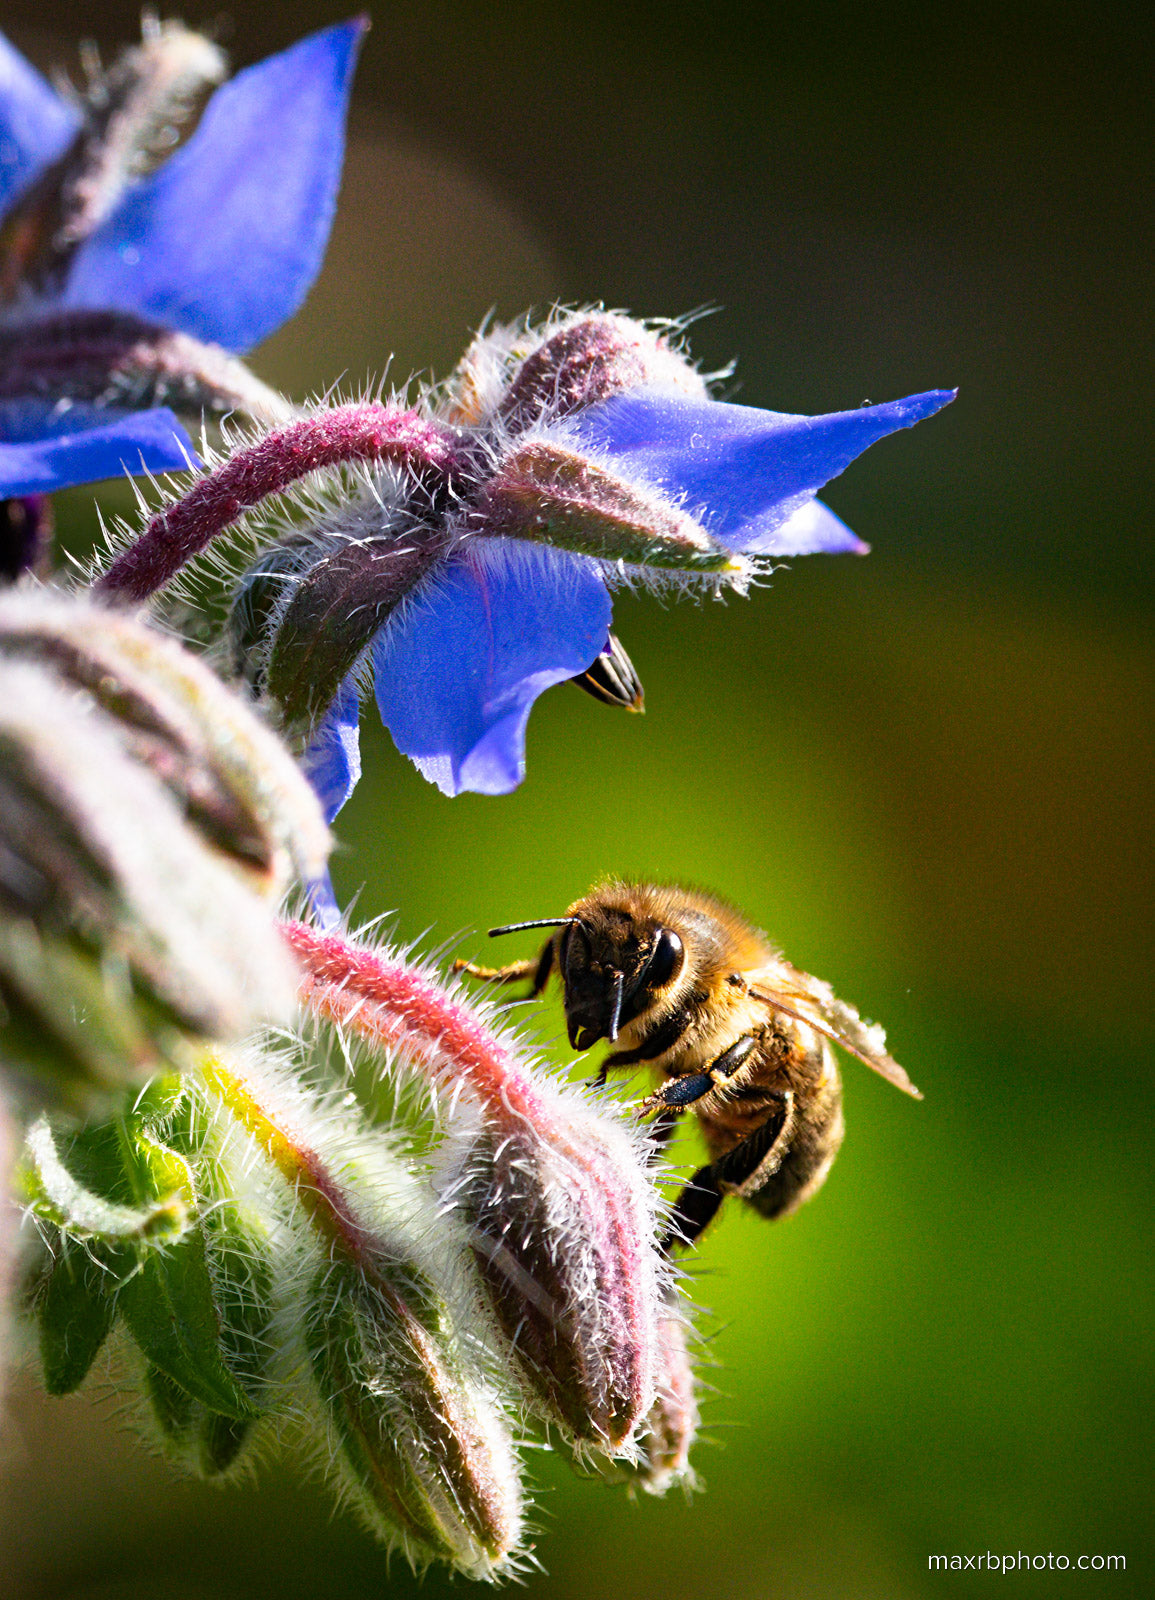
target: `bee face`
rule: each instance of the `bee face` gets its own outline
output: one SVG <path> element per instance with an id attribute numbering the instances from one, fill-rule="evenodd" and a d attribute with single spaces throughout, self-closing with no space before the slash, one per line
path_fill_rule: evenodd
<path id="1" fill-rule="evenodd" d="M 583 1051 L 602 1039 L 615 1040 L 623 1027 L 650 1008 L 660 993 L 675 982 L 685 962 L 683 942 L 677 932 L 651 919 L 640 919 L 626 912 L 602 906 L 594 915 L 577 916 L 559 933 L 558 964 L 563 984 L 568 1035 L 572 1047 Z"/>

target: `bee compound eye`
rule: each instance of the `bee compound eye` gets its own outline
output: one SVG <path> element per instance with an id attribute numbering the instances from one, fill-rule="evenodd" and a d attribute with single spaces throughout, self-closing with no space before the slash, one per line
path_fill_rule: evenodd
<path id="1" fill-rule="evenodd" d="M 662 928 L 659 932 L 654 946 L 643 973 L 643 985 L 649 989 L 658 988 L 667 983 L 681 966 L 683 957 L 683 945 L 679 936 L 671 930 Z"/>
<path id="2" fill-rule="evenodd" d="M 589 962 L 589 943 L 579 925 L 572 922 L 564 928 L 558 954 L 560 969 L 563 975 L 582 968 Z"/>

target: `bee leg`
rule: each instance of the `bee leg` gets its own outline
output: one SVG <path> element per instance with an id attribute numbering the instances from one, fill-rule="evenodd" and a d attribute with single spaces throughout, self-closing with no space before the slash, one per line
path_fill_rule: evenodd
<path id="1" fill-rule="evenodd" d="M 715 1083 L 721 1083 L 734 1074 L 744 1063 L 757 1046 L 759 1040 L 753 1035 L 746 1035 L 741 1037 L 722 1054 L 711 1063 L 708 1070 Z"/>
<path id="2" fill-rule="evenodd" d="M 772 1159 L 776 1147 L 781 1145 L 784 1156 L 792 1122 L 793 1094 L 770 1092 L 768 1098 L 779 1102 L 779 1107 L 768 1115 L 766 1121 L 715 1163 L 697 1171 L 676 1200 L 671 1220 L 671 1229 L 661 1245 L 667 1255 L 675 1244 L 693 1244 L 714 1218 L 726 1193 L 742 1193 L 747 1182 L 776 1165 Z"/>
<path id="3" fill-rule="evenodd" d="M 455 960 L 452 969 L 454 973 L 463 972 L 480 981 L 504 985 L 514 983 L 532 977 L 530 998 L 537 997 L 543 990 L 552 970 L 553 962 L 553 944 L 551 940 L 545 946 L 539 958 L 522 961 L 498 968 L 485 967 L 463 960 Z"/>
<path id="4" fill-rule="evenodd" d="M 689 1245 L 695 1242 L 715 1216 L 721 1205 L 723 1196 L 712 1166 L 705 1166 L 697 1171 L 681 1191 L 675 1203 L 671 1217 L 671 1227 L 661 1246 L 663 1254 L 669 1254 L 674 1245 Z"/>
<path id="5" fill-rule="evenodd" d="M 669 1107 L 681 1109 L 692 1104 L 710 1092 L 716 1085 L 711 1072 L 695 1073 L 669 1078 L 662 1086 L 639 1105 L 638 1110 L 639 1115 Z"/>
<path id="6" fill-rule="evenodd" d="M 709 1065 L 705 1072 L 683 1075 L 669 1079 L 639 1106 L 639 1113 L 644 1114 L 666 1106 L 686 1107 L 701 1099 L 713 1089 L 726 1083 L 738 1070 L 757 1046 L 758 1040 L 751 1034 L 740 1038 Z M 607 1064 L 614 1064 L 612 1056 Z"/>
<path id="7" fill-rule="evenodd" d="M 714 1170 L 724 1190 L 747 1197 L 744 1191 L 752 1179 L 757 1179 L 757 1187 L 763 1187 L 778 1169 L 787 1152 L 793 1127 L 794 1094 L 790 1091 L 764 1091 L 767 1104 L 765 1120 L 737 1145 L 714 1163 Z"/>

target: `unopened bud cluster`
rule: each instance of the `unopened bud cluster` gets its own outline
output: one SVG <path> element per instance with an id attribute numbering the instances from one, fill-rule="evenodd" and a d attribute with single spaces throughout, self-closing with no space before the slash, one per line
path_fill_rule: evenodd
<path id="1" fill-rule="evenodd" d="M 186 1061 L 193 1040 L 237 1037 L 260 1019 L 284 1015 L 292 1004 L 292 967 L 275 932 L 274 909 L 295 875 L 310 878 L 323 871 L 329 840 L 315 800 L 282 745 L 201 661 L 147 625 L 75 597 L 22 587 L 0 597 L 0 1035 L 6 1067 L 38 1092 L 84 1106 L 102 1091 Z"/>
<path id="2" fill-rule="evenodd" d="M 156 1080 L 108 1121 L 75 1128 L 40 1118 L 28 1136 L 21 1182 L 41 1246 L 30 1282 L 46 1384 L 54 1394 L 78 1388 L 114 1330 L 160 1442 L 186 1468 L 212 1477 L 233 1471 L 267 1438 L 281 1436 L 324 1470 L 378 1536 L 418 1566 L 439 1559 L 478 1579 L 516 1574 L 527 1552 L 520 1434 L 533 1425 L 652 1493 L 691 1479 L 688 1454 L 697 1422 L 685 1316 L 658 1240 L 661 1220 L 651 1147 L 609 1108 L 537 1069 L 516 1044 L 432 972 L 393 953 L 293 923 L 282 934 L 300 969 L 301 1021 L 290 1034 L 204 1050 L 192 1072 Z"/>

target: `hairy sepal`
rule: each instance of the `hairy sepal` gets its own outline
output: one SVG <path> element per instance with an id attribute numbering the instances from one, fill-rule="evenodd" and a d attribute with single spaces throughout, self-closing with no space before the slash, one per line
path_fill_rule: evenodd
<path id="1" fill-rule="evenodd" d="M 485 532 L 541 542 L 604 561 L 706 574 L 744 571 L 743 562 L 709 536 L 700 523 L 656 492 L 631 484 L 564 442 L 540 436 L 519 442 L 502 460 L 499 469 L 483 491 L 477 526 Z"/>

